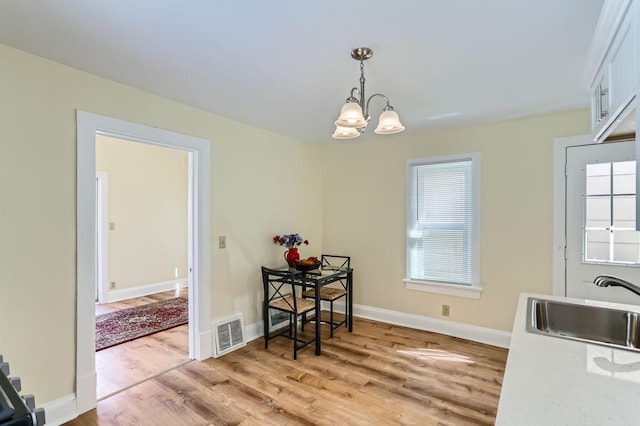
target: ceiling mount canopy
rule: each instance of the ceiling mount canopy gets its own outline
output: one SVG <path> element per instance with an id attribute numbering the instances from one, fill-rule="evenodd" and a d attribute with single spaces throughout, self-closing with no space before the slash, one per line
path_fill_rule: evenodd
<path id="1" fill-rule="evenodd" d="M 342 108 L 340 115 L 335 123 L 336 129 L 332 137 L 338 139 L 349 139 L 358 137 L 364 132 L 370 118 L 369 111 L 369 104 L 373 97 L 381 97 L 385 100 L 386 104 L 379 118 L 377 128 L 373 131 L 377 134 L 388 134 L 399 133 L 405 129 L 401 123 L 398 115 L 390 104 L 388 98 L 382 94 L 378 93 L 372 95 L 365 101 L 365 90 L 364 61 L 372 57 L 373 51 L 366 47 L 359 47 L 350 52 L 353 59 L 360 61 L 360 88 L 354 87 Z"/>

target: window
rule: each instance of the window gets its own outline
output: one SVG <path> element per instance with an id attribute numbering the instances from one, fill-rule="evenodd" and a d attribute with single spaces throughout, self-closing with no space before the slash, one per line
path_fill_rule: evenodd
<path id="1" fill-rule="evenodd" d="M 636 168 L 635 161 L 625 161 L 621 162 L 586 164 L 586 178 L 584 250 L 584 262 L 590 262 L 616 264 L 640 264 L 640 232 L 635 232 L 635 201 L 636 185 L 635 172 Z"/>
<path id="2" fill-rule="evenodd" d="M 480 290 L 478 269 L 479 251 L 479 181 L 480 153 L 413 160 L 408 162 L 408 194 L 407 201 L 406 280 L 407 288 L 417 290 L 449 294 L 479 299 Z"/>

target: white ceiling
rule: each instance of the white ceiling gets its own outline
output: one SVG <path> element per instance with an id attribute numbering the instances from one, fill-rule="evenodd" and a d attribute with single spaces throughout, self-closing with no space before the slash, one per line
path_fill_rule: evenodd
<path id="1" fill-rule="evenodd" d="M 604 0 L 335 0 L 313 1 L 287 0 L 43 0 L 39 1 L 1 0 L 0 5 L 0 43 L 226 117 L 306 141 L 329 141 L 339 110 L 352 87 L 358 85 L 359 63 L 350 58 L 351 49 L 361 46 L 373 48 L 374 57 L 365 62 L 367 95 L 381 92 L 388 97 L 409 132 L 492 121 L 535 114 L 589 107 L 588 93 L 581 80 L 586 54 Z M 384 106 L 381 100 L 371 101 L 374 120 Z M 375 135 L 368 129 L 366 138 L 391 137 Z"/>

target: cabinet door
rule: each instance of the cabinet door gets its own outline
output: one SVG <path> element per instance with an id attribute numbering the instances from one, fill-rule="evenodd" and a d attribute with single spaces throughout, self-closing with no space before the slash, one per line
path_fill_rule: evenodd
<path id="1" fill-rule="evenodd" d="M 638 41 L 638 12 L 640 8 L 637 1 L 625 0 L 619 4 L 612 13 L 615 18 L 615 28 L 609 32 L 610 41 L 598 72 L 592 84 L 591 90 L 592 104 L 592 135 L 596 142 L 602 142 L 609 136 L 629 133 L 634 124 L 629 122 L 628 118 L 635 106 L 636 91 L 639 86 L 637 80 L 636 70 Z"/>
<path id="2" fill-rule="evenodd" d="M 636 91 L 636 77 L 634 71 L 636 67 L 635 34 L 635 19 L 632 6 L 628 11 L 614 39 L 608 60 L 608 106 L 607 104 L 608 115 L 614 119 L 618 117 L 634 98 Z"/>

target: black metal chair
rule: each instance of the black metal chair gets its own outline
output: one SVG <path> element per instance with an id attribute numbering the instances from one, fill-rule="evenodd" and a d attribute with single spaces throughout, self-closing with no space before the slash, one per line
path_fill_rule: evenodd
<path id="1" fill-rule="evenodd" d="M 297 360 L 297 351 L 309 344 L 315 342 L 316 337 L 304 339 L 298 335 L 298 318 L 310 313 L 315 314 L 315 301 L 297 296 L 297 292 L 302 292 L 302 286 L 300 282 L 296 283 L 294 277 L 298 273 L 293 271 L 274 270 L 263 266 L 262 271 L 264 296 L 263 307 L 265 349 L 268 349 L 268 341 L 276 337 L 281 336 L 293 340 L 293 358 Z M 288 314 L 288 326 L 273 333 L 270 328 L 272 310 Z M 301 321 L 301 331 L 304 331 L 304 321 Z"/>
<path id="2" fill-rule="evenodd" d="M 338 322 L 334 322 L 334 301 L 344 297 L 346 302 L 348 296 L 347 285 L 347 278 L 338 281 L 338 285 L 335 287 L 325 286 L 320 288 L 320 300 L 329 302 L 330 308 L 330 316 L 329 321 L 320 321 L 330 325 L 330 337 L 333 338 L 333 331 L 344 324 L 348 329 L 348 315 L 349 303 L 345 303 L 345 315 L 343 320 Z M 350 256 L 327 255 L 323 254 L 321 257 L 321 269 L 339 269 L 350 268 Z M 309 289 L 304 291 L 302 295 L 306 298 L 315 299 L 315 289 Z M 320 318 L 320 313 L 318 313 L 316 318 Z"/>

